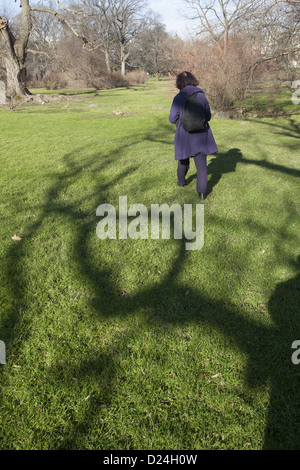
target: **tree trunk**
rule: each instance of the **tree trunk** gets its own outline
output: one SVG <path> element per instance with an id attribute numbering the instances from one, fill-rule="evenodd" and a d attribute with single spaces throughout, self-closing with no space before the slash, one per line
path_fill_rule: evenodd
<path id="1" fill-rule="evenodd" d="M 126 62 L 124 50 L 124 46 L 125 45 L 121 44 L 121 52 L 120 56 L 121 66 L 121 73 L 123 77 L 125 77 L 126 71 Z"/>
<path id="2" fill-rule="evenodd" d="M 122 42 L 121 47 L 120 59 L 121 63 L 121 73 L 124 78 L 126 74 L 126 62 L 128 58 L 129 54 L 129 53 L 125 51 L 126 47 Z"/>
<path id="3" fill-rule="evenodd" d="M 7 19 L 4 17 L 0 17 L 0 39 L 2 52 L 3 62 L 6 72 L 6 93 L 8 98 L 12 99 L 17 96 L 23 97 L 29 94 L 25 85 L 26 70 L 25 69 L 26 49 L 32 25 L 31 20 L 31 12 L 29 4 L 29 0 L 22 0 L 21 4 L 22 8 L 21 16 L 22 22 L 20 37 L 16 40 L 11 31 Z"/>
<path id="4" fill-rule="evenodd" d="M 125 60 L 126 59 L 122 58 L 121 67 L 121 73 L 123 77 L 125 77 L 126 71 L 126 67 Z"/>
<path id="5" fill-rule="evenodd" d="M 109 53 L 106 47 L 104 51 L 105 56 L 105 60 L 107 72 L 110 74 L 111 73 L 111 69 L 110 58 Z"/>
<path id="6" fill-rule="evenodd" d="M 3 58 L 4 65 L 6 72 L 6 92 L 7 98 L 12 99 L 18 96 L 23 97 L 28 94 L 26 89 L 25 84 L 22 78 L 25 76 L 25 69 L 21 69 L 18 63 L 14 58 L 8 56 Z"/>

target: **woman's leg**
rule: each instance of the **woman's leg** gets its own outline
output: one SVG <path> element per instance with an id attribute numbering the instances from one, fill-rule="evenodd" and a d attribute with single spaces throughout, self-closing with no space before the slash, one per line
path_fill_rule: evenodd
<path id="1" fill-rule="evenodd" d="M 178 160 L 177 172 L 178 184 L 178 185 L 183 186 L 186 184 L 185 177 L 188 171 L 189 167 L 189 158 L 186 159 L 180 160 Z"/>
<path id="2" fill-rule="evenodd" d="M 194 160 L 197 171 L 197 184 L 196 189 L 198 193 L 201 193 L 206 194 L 207 190 L 207 155 L 205 155 L 200 153 L 195 156 L 194 155 Z"/>

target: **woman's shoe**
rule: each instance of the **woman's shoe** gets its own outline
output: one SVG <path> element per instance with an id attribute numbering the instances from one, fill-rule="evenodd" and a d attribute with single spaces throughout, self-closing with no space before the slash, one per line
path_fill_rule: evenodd
<path id="1" fill-rule="evenodd" d="M 205 195 L 206 197 L 205 193 L 200 192 L 198 193 L 199 195 L 200 200 L 205 200 Z"/>

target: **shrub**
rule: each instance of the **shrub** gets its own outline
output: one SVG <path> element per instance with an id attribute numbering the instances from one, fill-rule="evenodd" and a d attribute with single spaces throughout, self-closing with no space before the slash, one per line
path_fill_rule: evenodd
<path id="1" fill-rule="evenodd" d="M 227 45 L 226 50 L 218 45 L 211 43 L 205 44 L 199 41 L 194 41 L 190 50 L 189 65 L 191 66 L 191 70 L 199 80 L 199 86 L 203 88 L 208 97 L 211 104 L 214 109 L 227 111 L 235 108 L 235 103 L 244 98 L 249 84 L 250 66 L 254 61 L 254 51 L 243 36 L 237 36 L 231 38 Z"/>
<path id="2" fill-rule="evenodd" d="M 142 70 L 135 70 L 127 73 L 126 78 L 127 83 L 128 81 L 129 86 L 137 85 L 146 83 L 148 76 L 146 72 Z"/>
<path id="3" fill-rule="evenodd" d="M 113 87 L 124 87 L 128 86 L 127 76 L 126 78 L 122 76 L 123 75 L 119 72 L 114 72 L 110 74 L 110 79 Z"/>
<path id="4" fill-rule="evenodd" d="M 52 73 L 47 75 L 43 78 L 40 85 L 48 90 L 55 90 L 65 88 L 67 87 L 67 81 L 61 78 L 60 77 L 57 73 Z"/>

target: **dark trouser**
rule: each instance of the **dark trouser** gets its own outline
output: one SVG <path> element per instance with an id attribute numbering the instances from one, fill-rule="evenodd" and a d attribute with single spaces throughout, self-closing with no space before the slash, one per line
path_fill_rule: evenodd
<path id="1" fill-rule="evenodd" d="M 207 162 L 206 160 L 207 156 L 200 153 L 193 157 L 197 171 L 197 183 L 196 188 L 197 192 L 206 193 L 207 189 Z M 181 160 L 178 160 L 177 172 L 178 184 L 183 185 L 186 183 L 185 178 L 187 173 L 189 169 L 189 158 Z"/>

